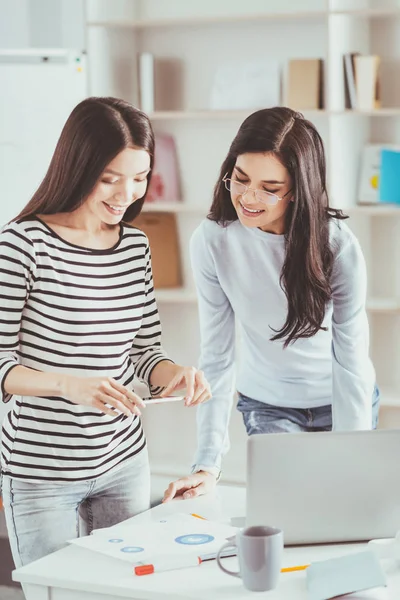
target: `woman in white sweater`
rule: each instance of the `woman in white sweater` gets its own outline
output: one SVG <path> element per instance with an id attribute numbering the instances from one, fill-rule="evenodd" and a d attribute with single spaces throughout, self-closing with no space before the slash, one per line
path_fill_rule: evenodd
<path id="1" fill-rule="evenodd" d="M 236 384 L 240 409 L 248 435 L 260 433 L 370 429 L 376 427 L 379 402 L 374 370 L 369 358 L 369 330 L 366 312 L 366 268 L 358 241 L 345 223 L 346 216 L 339 210 L 330 208 L 326 188 L 326 170 L 323 143 L 315 127 L 299 113 L 281 107 L 258 111 L 244 121 L 221 167 L 209 216 L 194 233 L 191 243 L 192 266 L 198 292 L 201 335 L 200 366 L 211 385 L 212 400 L 198 409 L 198 446 L 192 475 L 171 484 L 165 494 L 165 502 L 180 492 L 186 498 L 201 494 L 213 487 L 220 471 L 222 456 L 229 448 L 228 425 L 234 394 L 235 348 L 235 329 L 240 331 L 240 355 Z"/>

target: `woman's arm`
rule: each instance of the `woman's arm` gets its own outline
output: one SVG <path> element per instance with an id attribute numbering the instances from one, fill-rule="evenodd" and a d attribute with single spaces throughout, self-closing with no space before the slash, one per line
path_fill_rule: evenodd
<path id="1" fill-rule="evenodd" d="M 7 374 L 4 381 L 4 391 L 10 396 L 15 395 L 40 397 L 41 396 L 53 396 L 58 397 L 62 396 L 62 390 L 65 385 L 65 375 L 61 373 L 43 373 L 23 366 L 15 365 Z"/>
<path id="2" fill-rule="evenodd" d="M 332 413 L 334 431 L 372 429 L 372 398 L 375 381 L 375 375 L 369 356 L 369 326 L 366 311 L 366 299 L 367 281 L 365 261 L 359 243 L 352 234 L 344 248 L 336 258 L 332 275 L 333 309 L 332 334 L 333 380 Z"/>
<path id="3" fill-rule="evenodd" d="M 26 235 L 24 230 L 14 223 L 5 228 L 0 235 L 0 278 L 1 282 L 0 305 L 0 376 L 1 394 L 3 402 L 8 402 L 12 394 L 19 392 L 13 391 L 16 379 L 15 370 L 19 363 L 18 352 L 22 314 L 31 289 L 36 271 L 36 258 L 33 243 Z M 12 384 L 10 390 L 8 381 L 6 390 L 5 382 L 11 377 Z"/>
<path id="4" fill-rule="evenodd" d="M 234 394 L 235 328 L 235 319 L 232 307 L 219 282 L 214 261 L 209 244 L 205 237 L 205 223 L 195 231 L 191 241 L 191 255 L 192 267 L 197 290 L 200 322 L 201 346 L 200 366 L 211 389 L 212 399 L 199 406 L 197 413 L 197 449 L 192 474 L 171 483 L 165 492 L 163 501 L 168 502 L 178 495 L 182 495 L 184 499 L 196 497 L 211 491 L 218 479 L 223 455 L 229 450 L 229 440 L 228 429 Z"/>
<path id="5" fill-rule="evenodd" d="M 62 373 L 46 373 L 33 370 L 23 366 L 14 366 L 7 374 L 4 381 L 4 391 L 10 396 L 15 395 L 39 397 L 47 397 L 52 396 L 64 398 L 74 403 L 94 407 L 111 416 L 115 417 L 115 413 L 111 407 L 129 417 L 132 413 L 140 416 L 139 406 L 143 408 L 145 404 L 137 395 L 111 378 L 107 377 L 80 377 Z"/>
<path id="6" fill-rule="evenodd" d="M 230 303 L 219 282 L 215 263 L 206 234 L 206 222 L 195 231 L 191 241 L 191 256 L 192 268 L 197 290 L 201 341 L 201 350 L 199 366 L 210 386 L 212 397 L 210 401 L 199 406 L 197 413 L 197 429 L 198 433 L 197 450 L 193 467 L 194 472 L 202 467 L 220 470 L 222 457 L 229 450 L 229 440 L 228 429 L 234 394 L 235 328 L 235 317 Z"/>

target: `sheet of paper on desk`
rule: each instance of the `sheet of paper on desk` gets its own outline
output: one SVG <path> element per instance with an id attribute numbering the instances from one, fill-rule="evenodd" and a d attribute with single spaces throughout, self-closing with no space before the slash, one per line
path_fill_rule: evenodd
<path id="1" fill-rule="evenodd" d="M 337 596 L 369 589 L 386 585 L 386 578 L 383 572 L 378 559 L 371 551 L 364 551 L 355 554 L 351 554 L 334 559 L 317 562 L 312 563 L 307 570 L 307 586 L 309 594 L 309 600 L 328 600 Z"/>
<path id="2" fill-rule="evenodd" d="M 199 556 L 203 558 L 212 557 L 226 541 L 230 537 L 236 533 L 237 529 L 231 526 L 197 518 L 186 514 L 173 514 L 157 522 L 149 524 L 123 525 L 97 531 L 92 535 L 72 540 L 69 542 L 93 551 L 102 553 L 136 565 L 153 561 L 157 557 L 176 555 L 188 555 Z"/>

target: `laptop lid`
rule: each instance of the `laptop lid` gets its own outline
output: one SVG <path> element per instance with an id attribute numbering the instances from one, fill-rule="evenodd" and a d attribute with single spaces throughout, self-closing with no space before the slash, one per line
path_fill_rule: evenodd
<path id="1" fill-rule="evenodd" d="M 285 544 L 299 544 L 367 540 L 375 538 L 393 537 L 400 528 L 400 430 L 380 430 L 378 431 L 334 432 L 254 435 L 248 438 L 246 525 L 268 525 L 283 528 Z"/>

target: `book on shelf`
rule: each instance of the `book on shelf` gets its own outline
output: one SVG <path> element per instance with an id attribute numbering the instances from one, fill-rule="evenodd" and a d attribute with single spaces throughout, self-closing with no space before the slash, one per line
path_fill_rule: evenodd
<path id="1" fill-rule="evenodd" d="M 154 56 L 148 52 L 139 53 L 138 60 L 138 82 L 140 106 L 141 110 L 148 114 L 154 112 L 154 99 L 155 95 L 154 84 Z"/>
<path id="2" fill-rule="evenodd" d="M 266 108 L 279 105 L 281 98 L 281 75 L 279 62 L 273 59 L 255 59 L 248 61 L 231 61 L 223 63 L 217 66 L 211 91 L 210 106 L 211 110 L 241 110 Z"/>
<path id="3" fill-rule="evenodd" d="M 155 150 L 153 172 L 151 180 L 146 197 L 146 203 L 153 202 L 161 203 L 163 202 L 174 203 L 182 200 L 177 152 L 174 136 L 166 134 L 155 134 Z"/>
<path id="4" fill-rule="evenodd" d="M 345 92 L 345 108 L 350 109 L 357 109 L 357 95 L 355 75 L 355 57 L 359 55 L 359 53 L 347 53 L 343 55 L 344 74 Z"/>
<path id="5" fill-rule="evenodd" d="M 379 75 L 380 57 L 376 55 L 356 55 L 354 58 L 355 72 L 355 80 L 357 100 L 357 108 L 362 111 L 372 111 L 380 108 L 380 94 Z"/>
<path id="6" fill-rule="evenodd" d="M 323 99 L 324 92 L 323 71 L 324 60 L 320 59 L 293 59 L 289 61 L 288 69 L 286 102 L 287 106 L 296 110 L 317 110 L 323 108 L 324 104 Z"/>
<path id="7" fill-rule="evenodd" d="M 183 61 L 174 57 L 160 57 L 148 52 L 138 53 L 138 75 L 137 82 L 139 93 L 139 103 L 141 110 L 150 115 L 157 110 L 165 111 L 182 110 L 183 106 L 184 85 L 183 82 Z"/>
<path id="8" fill-rule="evenodd" d="M 397 153 L 400 157 L 400 146 L 388 144 L 369 144 L 364 147 L 362 152 L 360 172 L 358 188 L 358 202 L 361 204 L 376 204 L 380 202 L 386 202 L 385 197 L 390 197 L 390 186 L 397 181 L 397 189 L 400 189 L 400 176 L 394 173 L 394 179 L 390 176 L 392 165 L 391 156 L 384 158 L 385 163 L 384 168 L 385 170 L 383 182 L 381 173 L 382 163 L 382 157 L 386 151 L 397 151 L 393 161 L 394 167 L 398 169 L 397 173 L 400 173 L 400 164 L 396 164 L 396 159 Z M 395 199 L 390 202 L 395 202 Z"/>

